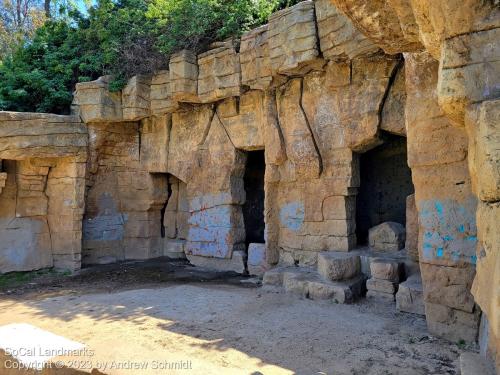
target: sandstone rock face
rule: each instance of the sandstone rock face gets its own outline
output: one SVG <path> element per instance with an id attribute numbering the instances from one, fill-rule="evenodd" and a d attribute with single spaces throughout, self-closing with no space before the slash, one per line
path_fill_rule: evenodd
<path id="1" fill-rule="evenodd" d="M 393 0 L 389 1 L 381 0 L 364 0 L 360 1 L 352 0 L 333 0 L 333 3 L 345 14 L 351 19 L 358 29 L 386 52 L 390 54 L 413 51 L 420 49 L 421 45 L 416 35 L 415 24 L 413 13 L 410 7 L 410 1 L 400 0 Z M 400 14 L 405 21 L 402 27 L 399 16 Z"/>
<path id="2" fill-rule="evenodd" d="M 271 66 L 273 74 L 284 74 L 305 73 L 317 67 L 321 67 L 323 63 L 319 58 L 319 52 L 317 44 L 317 40 L 314 5 L 313 1 L 307 0 L 289 8 L 284 9 L 273 14 L 269 19 L 268 32 L 268 44 Z"/>
<path id="3" fill-rule="evenodd" d="M 401 224 L 393 222 L 386 222 L 369 229 L 369 243 L 372 248 L 378 251 L 397 251 L 404 248 L 405 236 L 405 228 Z"/>
<path id="4" fill-rule="evenodd" d="M 81 226 L 84 204 L 85 171 L 87 154 L 87 130 L 74 116 L 1 112 L 0 117 L 0 152 L 5 159 L 0 164 L 2 171 L 0 198 L 0 235 L 3 241 L 0 247 L 0 272 L 25 271 L 50 267 L 73 270 L 80 269 L 81 245 L 82 234 Z"/>

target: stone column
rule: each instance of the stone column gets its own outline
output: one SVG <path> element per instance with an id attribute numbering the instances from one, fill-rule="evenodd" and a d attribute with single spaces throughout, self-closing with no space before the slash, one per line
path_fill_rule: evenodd
<path id="1" fill-rule="evenodd" d="M 419 254 L 422 276 L 427 324 L 431 333 L 455 341 L 463 340 L 475 342 L 479 321 L 479 310 L 470 291 L 475 272 L 477 235 L 475 216 L 477 201 L 472 192 L 471 181 L 467 166 L 467 136 L 464 130 L 453 126 L 439 106 L 435 89 L 438 77 L 438 63 L 427 52 L 406 55 L 406 81 L 407 93 L 406 122 L 408 138 L 408 163 L 412 170 L 419 225 Z"/>

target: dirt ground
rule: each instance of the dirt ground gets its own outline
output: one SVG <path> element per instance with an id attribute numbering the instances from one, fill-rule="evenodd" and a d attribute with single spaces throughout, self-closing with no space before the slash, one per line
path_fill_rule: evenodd
<path id="1" fill-rule="evenodd" d="M 343 305 L 325 301 L 313 301 L 261 287 L 255 280 L 236 275 L 206 272 L 180 262 L 156 261 L 105 266 L 86 270 L 75 276 L 47 274 L 38 276 L 23 283 L 4 283 L 0 288 L 0 327 L 12 323 L 27 323 L 86 345 L 93 353 L 82 359 L 82 372 L 90 372 L 92 368 L 99 368 L 101 374 L 327 374 L 331 375 L 356 374 L 458 374 L 458 356 L 465 350 L 475 350 L 431 337 L 427 331 L 424 318 L 396 312 L 394 304 L 362 300 L 352 305 Z M 184 360 L 185 369 L 167 369 Z M 133 364 L 143 369 L 130 369 Z M 62 359 L 73 363 L 74 358 Z"/>

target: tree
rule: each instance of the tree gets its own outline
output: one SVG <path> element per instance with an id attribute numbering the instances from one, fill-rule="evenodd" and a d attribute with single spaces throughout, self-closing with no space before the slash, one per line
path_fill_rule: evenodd
<path id="1" fill-rule="evenodd" d="M 41 0 L 3 0 L 0 10 L 0 61 L 13 51 L 24 39 L 32 37 L 36 29 L 42 25 L 46 21 L 42 7 Z"/>

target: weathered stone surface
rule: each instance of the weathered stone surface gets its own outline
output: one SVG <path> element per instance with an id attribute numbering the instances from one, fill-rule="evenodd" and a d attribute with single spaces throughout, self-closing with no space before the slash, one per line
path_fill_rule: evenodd
<path id="1" fill-rule="evenodd" d="M 366 294 L 367 299 L 372 299 L 380 301 L 384 301 L 393 302 L 395 301 L 395 295 L 392 293 L 388 293 L 382 292 L 375 290 L 368 290 Z"/>
<path id="2" fill-rule="evenodd" d="M 186 259 L 185 248 L 185 241 L 183 240 L 164 239 L 163 246 L 163 256 L 165 256 L 172 259 Z"/>
<path id="3" fill-rule="evenodd" d="M 401 69 L 398 69 L 395 75 L 394 80 L 391 85 L 381 113 L 380 129 L 384 130 L 390 133 L 403 136 L 406 136 L 405 116 L 406 94 L 404 65 Z"/>
<path id="4" fill-rule="evenodd" d="M 1 173 L 0 174 L 0 194 L 1 194 L 3 189 L 5 186 L 7 178 L 7 173 L 3 172 Z"/>
<path id="5" fill-rule="evenodd" d="M 389 259 L 379 258 L 370 259 L 370 273 L 372 277 L 381 280 L 386 280 L 398 283 L 403 272 L 403 263 Z"/>
<path id="6" fill-rule="evenodd" d="M 86 127 L 81 123 L 79 119 L 73 116 L 65 116 L 49 114 L 4 112 L 0 112 L 0 159 L 7 159 L 18 160 L 36 157 L 62 157 L 71 156 L 85 159 L 87 150 L 88 137 Z"/>
<path id="7" fill-rule="evenodd" d="M 263 129 L 264 119 L 264 99 L 263 94 L 259 91 L 253 90 L 242 94 L 238 101 L 236 98 L 230 98 L 223 101 L 217 108 L 217 113 L 232 143 L 236 148 L 244 150 L 259 150 L 264 148 Z"/>
<path id="8" fill-rule="evenodd" d="M 273 14 L 269 17 L 268 32 L 268 44 L 271 66 L 273 74 L 290 74 L 305 73 L 313 69 L 321 67 L 324 63 L 319 57 L 319 52 L 317 44 L 317 39 L 315 18 L 314 1 L 308 0 L 300 3 L 294 6 L 284 9 Z"/>
<path id="9" fill-rule="evenodd" d="M 369 230 L 369 243 L 372 248 L 379 251 L 397 251 L 404 248 L 405 238 L 405 228 L 401 224 L 393 222 L 385 222 L 374 227 Z"/>
<path id="10" fill-rule="evenodd" d="M 122 92 L 123 119 L 126 121 L 136 121 L 148 117 L 150 114 L 150 93 L 151 77 L 147 76 L 139 75 L 131 78 L 125 87 Z"/>
<path id="11" fill-rule="evenodd" d="M 269 266 L 266 260 L 266 248 L 265 244 L 255 243 L 251 243 L 248 247 L 248 256 L 247 263 L 248 273 L 251 275 L 262 275 L 268 270 Z"/>
<path id="12" fill-rule="evenodd" d="M 353 21 L 354 25 L 377 45 L 384 49 L 386 53 L 391 54 L 414 51 L 420 49 L 421 45 L 414 31 L 409 31 L 414 28 L 409 1 L 361 0 L 363 1 L 349 0 L 333 0 L 334 4 Z M 411 20 L 409 27 L 404 27 L 405 31 L 404 33 L 400 21 L 399 15 L 407 19 Z"/>
<path id="13" fill-rule="evenodd" d="M 315 10 L 321 51 L 325 59 L 336 61 L 342 61 L 365 55 L 376 53 L 380 49 L 373 42 L 356 29 L 350 20 L 334 6 L 330 0 L 315 0 Z"/>
<path id="14" fill-rule="evenodd" d="M 444 112 L 457 124 L 463 126 L 466 107 L 471 104 L 490 99 L 498 98 L 500 94 L 499 80 L 500 72 L 500 10 L 499 12 L 497 28 L 464 35 L 460 35 L 443 41 L 442 53 L 439 74 L 438 88 L 437 93 L 440 105 Z"/>
<path id="15" fill-rule="evenodd" d="M 406 225 L 405 229 L 406 233 L 405 248 L 408 255 L 413 261 L 418 261 L 418 235 L 419 231 L 418 218 L 418 214 L 416 205 L 415 200 L 415 194 L 407 196 L 406 205 Z"/>
<path id="16" fill-rule="evenodd" d="M 422 281 L 419 275 L 412 275 L 403 283 L 399 284 L 398 291 L 396 295 L 396 307 L 399 311 L 411 313 L 425 316 L 425 307 L 423 297 L 423 290 Z"/>
<path id="17" fill-rule="evenodd" d="M 197 58 L 195 53 L 189 50 L 183 50 L 172 55 L 169 62 L 170 91 L 172 96 L 172 99 L 177 102 L 191 102 L 195 103 L 199 101 L 198 94 L 198 71 Z"/>
<path id="18" fill-rule="evenodd" d="M 76 90 L 74 96 L 73 105 L 78 108 L 78 112 L 82 119 L 86 123 L 96 122 L 119 121 L 123 121 L 122 102 L 122 97 L 121 92 L 111 93 L 108 88 L 108 85 L 110 77 L 104 76 L 95 81 L 79 83 L 76 84 Z"/>
<path id="19" fill-rule="evenodd" d="M 198 82 L 198 95 L 201 102 L 206 103 L 211 102 L 230 97 L 241 95 L 241 70 L 239 58 L 235 49 L 230 42 L 225 42 L 216 44 L 216 48 L 203 53 L 198 56 L 198 65 L 199 69 Z"/>
<path id="20" fill-rule="evenodd" d="M 368 279 L 366 285 L 367 290 L 369 291 L 373 291 L 390 294 L 395 294 L 398 288 L 398 284 L 388 280 L 383 280 L 375 278 L 371 277 L 373 278 Z"/>
<path id="21" fill-rule="evenodd" d="M 468 112 L 465 121 L 467 133 L 469 137 L 468 164 L 472 182 L 472 189 L 481 201 L 493 202 L 500 200 L 500 100 L 489 100 L 471 108 Z"/>
<path id="22" fill-rule="evenodd" d="M 167 69 L 156 73 L 152 76 L 151 81 L 150 95 L 151 107 L 151 115 L 160 115 L 173 112 L 178 107 L 178 103 L 173 100 L 170 82 L 170 73 Z"/>
<path id="23" fill-rule="evenodd" d="M 272 74 L 268 43 L 268 25 L 263 25 L 242 35 L 240 49 L 241 79 L 243 85 L 248 85 L 251 89 L 264 90 L 269 87 L 273 79 Z"/>
<path id="24" fill-rule="evenodd" d="M 475 272 L 474 267 L 470 266 L 465 268 L 447 267 L 421 263 L 420 265 L 424 287 L 424 298 L 426 302 L 443 305 L 455 309 L 464 311 L 470 313 L 474 311 L 474 299 L 470 291 Z"/>
<path id="25" fill-rule="evenodd" d="M 170 136 L 170 132 L 172 124 L 172 114 L 167 114 L 165 115 L 153 116 L 143 120 L 140 125 L 140 131 L 141 135 L 140 142 L 141 149 L 140 160 L 146 170 L 152 173 L 164 173 L 168 172 L 168 157 Z"/>
<path id="26" fill-rule="evenodd" d="M 245 273 L 245 265 L 246 255 L 244 251 L 234 251 L 231 259 L 223 259 L 213 258 L 202 256 L 197 256 L 189 254 L 186 254 L 187 258 L 190 262 L 192 264 L 196 266 L 213 270 L 221 271 L 225 272 L 230 271 L 238 273 Z"/>
<path id="27" fill-rule="evenodd" d="M 410 0 L 414 15 L 419 28 L 419 33 L 420 39 L 425 47 L 438 61 L 441 56 L 441 47 L 446 40 L 458 35 L 465 35 L 475 31 L 488 30 L 499 26 L 500 12 L 497 5 L 493 2 L 488 1 L 479 3 L 475 0 L 468 0 L 464 1 L 456 0 Z"/>
<path id="28" fill-rule="evenodd" d="M 458 342 L 462 340 L 469 342 L 475 342 L 477 338 L 479 322 L 479 311 L 476 309 L 471 313 L 460 310 L 453 309 L 444 305 L 425 302 L 425 309 L 427 324 L 430 333 L 436 336 L 445 338 L 451 341 Z"/>
<path id="29" fill-rule="evenodd" d="M 349 279 L 358 275 L 360 271 L 360 261 L 359 256 L 340 252 L 322 252 L 318 254 L 318 273 L 327 280 L 335 281 Z"/>

